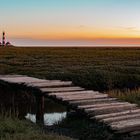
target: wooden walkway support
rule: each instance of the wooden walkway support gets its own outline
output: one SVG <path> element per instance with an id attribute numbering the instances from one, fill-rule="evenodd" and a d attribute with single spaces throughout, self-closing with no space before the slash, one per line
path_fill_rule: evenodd
<path id="1" fill-rule="evenodd" d="M 96 91 L 88 90 L 86 90 L 83 88 L 75 86 L 70 81 L 50 80 L 41 79 L 20 75 L 0 75 L 0 80 L 3 81 L 10 83 L 14 83 L 19 85 L 23 85 L 23 83 L 26 87 L 30 87 L 38 90 L 40 95 L 39 94 L 36 98 L 37 102 L 37 110 L 36 117 L 38 121 L 43 121 L 44 100 L 45 96 L 46 98 L 50 98 L 58 101 L 63 104 L 67 105 L 67 107 L 76 110 L 83 112 L 92 120 L 96 120 L 104 123 L 117 133 L 131 133 L 140 132 L 140 108 L 136 104 L 132 104 L 127 102 L 118 100 L 119 99 L 109 97 L 107 94 L 100 93 Z"/>

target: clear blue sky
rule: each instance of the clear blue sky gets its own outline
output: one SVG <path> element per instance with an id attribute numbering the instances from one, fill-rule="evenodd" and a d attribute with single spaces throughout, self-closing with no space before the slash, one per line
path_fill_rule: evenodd
<path id="1" fill-rule="evenodd" d="M 8 34 L 9 39 L 15 44 L 20 45 L 27 45 L 29 42 L 29 45 L 33 45 L 37 44 L 44 45 L 48 42 L 54 43 L 55 45 L 59 42 L 64 43 L 69 45 L 71 40 L 72 43 L 78 42 L 80 44 L 84 43 L 85 44 L 94 43 L 101 44 L 105 44 L 105 45 L 109 42 L 119 44 L 124 42 L 130 44 L 131 40 L 135 44 L 134 40 L 136 40 L 137 44 L 139 43 L 140 33 L 140 17 L 139 19 L 140 11 L 140 0 L 0 0 L 0 31 L 5 30 Z M 127 42 L 128 37 L 129 41 Z"/>

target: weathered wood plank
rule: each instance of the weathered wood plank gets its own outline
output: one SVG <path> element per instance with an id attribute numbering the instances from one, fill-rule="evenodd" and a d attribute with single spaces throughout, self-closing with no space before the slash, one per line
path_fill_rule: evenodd
<path id="1" fill-rule="evenodd" d="M 64 100 L 62 101 L 70 101 L 81 100 L 92 99 L 105 98 L 109 96 L 105 94 L 103 95 L 98 95 L 90 96 L 86 96 L 74 98 L 64 98 L 60 97 Z"/>
<path id="2" fill-rule="evenodd" d="M 117 105 L 110 106 L 101 107 L 103 106 L 100 107 L 100 106 L 96 108 L 92 107 L 94 108 L 89 108 L 84 110 L 91 112 L 89 111 L 94 111 L 98 110 L 96 111 L 101 110 L 110 109 L 111 107 L 111 109 L 115 108 L 116 109 L 122 107 L 129 106 L 129 107 L 133 106 L 131 107 L 136 106 L 138 105 L 134 104 L 130 104 L 126 103 L 125 105 L 118 105 L 116 106 Z"/>
<path id="3" fill-rule="evenodd" d="M 114 117 L 126 115 L 138 113 L 140 113 L 140 109 L 134 109 L 125 111 L 121 112 L 113 113 L 108 114 L 100 115 L 93 117 L 93 118 L 100 119 L 100 120 L 103 119 Z M 91 118 L 91 119 L 92 119 L 92 118 Z"/>
<path id="4" fill-rule="evenodd" d="M 80 108 L 83 109 L 87 109 L 101 107 L 105 107 L 110 106 L 108 107 L 113 106 L 124 105 L 131 104 L 127 102 L 115 102 L 113 103 L 103 103 L 92 105 L 86 105 L 78 106 L 79 110 Z"/>
<path id="5" fill-rule="evenodd" d="M 114 102 L 115 101 L 116 103 L 117 99 L 116 98 L 112 98 L 108 97 L 106 98 L 92 99 L 85 100 L 81 100 L 69 101 L 70 104 L 79 105 L 87 105 L 92 104 L 105 103 Z"/>
<path id="6" fill-rule="evenodd" d="M 96 115 L 98 115 L 110 113 L 122 112 L 120 111 L 130 110 L 134 108 L 136 108 L 137 105 L 133 104 L 129 104 L 125 105 L 111 106 L 104 107 L 98 108 L 100 107 L 97 108 L 85 109 L 85 113 L 86 112 L 94 117 Z"/>
<path id="7" fill-rule="evenodd" d="M 85 93 L 87 94 L 83 93 L 85 94 L 81 94 L 67 95 L 55 95 L 58 99 L 59 97 L 62 98 L 60 97 L 65 98 L 79 98 L 83 97 L 84 99 L 85 95 L 87 97 L 91 97 L 91 98 L 95 96 L 99 95 L 99 96 L 103 94 L 94 93 L 96 94 L 90 93 Z M 50 93 L 50 95 L 51 95 L 51 94 Z"/>
<path id="8" fill-rule="evenodd" d="M 40 88 L 54 87 L 68 86 L 72 86 L 72 82 L 60 81 L 48 81 L 48 82 L 34 83 L 28 84 L 28 86 Z"/>
<path id="9" fill-rule="evenodd" d="M 41 91 L 45 93 L 58 92 L 71 91 L 79 91 L 84 90 L 84 88 L 78 87 L 62 87 L 58 88 L 59 87 L 55 88 L 40 88 Z"/>
<path id="10" fill-rule="evenodd" d="M 59 80 L 45 80 L 41 81 L 37 81 L 33 82 L 35 81 L 27 83 L 28 86 L 31 86 L 35 84 L 44 84 L 52 82 L 62 82 Z"/>
<path id="11" fill-rule="evenodd" d="M 1 78 L 1 80 L 11 83 L 15 83 L 19 84 L 24 83 L 37 82 L 45 82 L 48 80 L 43 80 L 35 78 L 23 76 L 24 77 L 19 77 L 5 78 Z"/>
<path id="12" fill-rule="evenodd" d="M 102 121 L 109 124 L 115 122 L 124 120 L 133 119 L 140 118 L 140 113 L 136 114 L 138 113 L 134 114 L 132 114 L 121 116 L 114 117 L 110 118 L 102 119 Z"/>
<path id="13" fill-rule="evenodd" d="M 131 132 L 130 133 L 131 136 L 136 136 L 140 135 L 140 130 L 135 130 L 137 131 L 133 130 L 135 131 Z"/>
<path id="14" fill-rule="evenodd" d="M 9 78 L 22 77 L 28 77 L 25 75 L 0 75 L 0 79 L 3 78 Z"/>
<path id="15" fill-rule="evenodd" d="M 60 95 L 64 96 L 62 95 L 66 96 L 65 95 L 71 96 L 69 95 L 80 95 L 84 94 L 85 95 L 89 93 L 96 94 L 100 92 L 96 92 L 89 90 L 83 90 L 85 91 L 80 91 L 66 92 L 61 92 L 49 93 L 49 95 L 55 95 L 62 96 Z"/>
<path id="16" fill-rule="evenodd" d="M 117 133 L 123 133 L 136 131 L 140 130 L 140 118 L 136 119 L 132 119 L 123 121 L 114 122 L 111 124 L 110 125 L 112 129 L 117 131 Z"/>

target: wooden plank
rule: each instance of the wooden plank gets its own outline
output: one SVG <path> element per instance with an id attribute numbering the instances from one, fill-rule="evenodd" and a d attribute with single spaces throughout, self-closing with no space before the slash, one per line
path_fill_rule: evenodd
<path id="1" fill-rule="evenodd" d="M 140 113 L 135 113 L 137 114 L 132 114 L 121 116 L 114 117 L 110 118 L 102 119 L 102 121 L 109 124 L 110 123 L 111 123 L 124 120 L 133 119 L 140 118 Z"/>
<path id="2" fill-rule="evenodd" d="M 106 114 L 119 112 L 127 110 L 130 110 L 134 108 L 135 108 L 135 110 L 137 105 L 133 104 L 128 104 L 124 105 L 112 106 L 103 107 L 99 108 L 100 107 L 97 108 L 85 109 L 85 113 L 86 111 L 90 116 L 91 114 L 91 118 L 93 116 L 94 117 L 96 115 Z"/>
<path id="3" fill-rule="evenodd" d="M 45 80 L 41 81 L 37 81 L 28 83 L 28 85 L 32 85 L 30 86 L 35 85 L 38 84 L 36 85 L 44 84 L 52 82 L 62 82 L 59 80 Z"/>
<path id="4" fill-rule="evenodd" d="M 140 109 L 131 109 L 133 110 L 121 111 L 123 112 L 112 113 L 108 114 L 100 115 L 93 117 L 93 118 L 100 119 L 104 119 L 114 117 L 125 115 L 131 114 L 135 113 L 133 114 L 138 113 L 140 113 Z M 91 119 L 92 119 L 92 118 L 91 118 Z"/>
<path id="5" fill-rule="evenodd" d="M 86 105 L 78 106 L 79 110 L 80 108 L 83 109 L 87 109 L 101 107 L 114 106 L 122 105 L 131 104 L 127 102 L 115 102 L 113 103 L 103 103 L 91 105 Z"/>
<path id="6" fill-rule="evenodd" d="M 116 130 L 118 134 L 119 133 L 123 133 L 136 131 L 140 130 L 140 118 L 136 119 L 124 120 L 122 121 L 114 122 L 111 124 L 110 125 L 112 129 L 112 130 Z"/>
<path id="7" fill-rule="evenodd" d="M 117 99 L 115 98 L 110 98 L 109 97 L 105 98 L 94 99 L 82 100 L 70 101 L 70 104 L 79 105 L 86 105 L 93 104 L 104 103 L 108 102 L 106 103 L 117 101 Z"/>
<path id="8" fill-rule="evenodd" d="M 10 78 L 1 78 L 1 80 L 11 83 L 19 83 L 17 84 L 25 83 L 36 82 L 40 82 L 44 81 L 43 82 L 48 80 L 43 80 L 35 78 L 30 77 L 26 77 L 24 76 L 22 77 L 16 77 L 12 78 L 14 77 Z"/>
<path id="9" fill-rule="evenodd" d="M 70 105 L 72 103 L 74 102 L 77 102 L 78 100 L 78 106 L 80 102 L 81 100 L 81 102 L 90 100 L 91 102 L 91 100 L 104 99 L 108 98 L 108 96 L 106 97 L 100 97 L 94 98 L 96 97 L 92 98 L 89 98 L 85 99 L 87 98 L 81 99 L 70 100 L 68 101 Z"/>
<path id="10" fill-rule="evenodd" d="M 87 93 L 85 96 L 85 94 L 71 95 L 63 95 L 59 96 L 59 95 L 56 97 L 69 98 L 73 99 L 80 98 L 83 97 L 81 98 L 88 97 L 92 97 L 90 98 L 97 97 L 107 97 L 109 95 L 105 94 L 99 94 Z"/>
<path id="11" fill-rule="evenodd" d="M 78 91 L 85 90 L 83 88 L 79 87 L 63 87 L 57 88 L 59 87 L 55 88 L 40 88 L 41 91 L 45 93 L 55 92 L 59 92 L 70 91 Z"/>
<path id="12" fill-rule="evenodd" d="M 135 136 L 140 135 L 140 130 L 133 130 L 135 131 L 131 132 L 130 133 L 131 136 Z"/>
<path id="13" fill-rule="evenodd" d="M 85 93 L 87 94 L 83 93 L 85 94 L 81 94 L 67 95 L 55 95 L 56 97 L 69 98 L 79 98 L 83 97 L 87 96 L 85 97 L 90 96 L 92 98 L 94 96 L 99 95 L 99 96 L 103 94 L 99 94 L 95 93 L 96 94 L 90 93 Z M 50 95 L 51 95 L 51 94 L 50 93 Z"/>
<path id="14" fill-rule="evenodd" d="M 92 99 L 105 98 L 109 96 L 105 94 L 106 95 L 98 95 L 90 96 L 86 96 L 75 98 L 64 98 L 61 100 L 65 101 L 69 101 L 82 100 Z"/>
<path id="15" fill-rule="evenodd" d="M 93 106 L 97 104 L 106 104 L 107 103 L 109 104 L 112 103 L 110 104 L 115 103 L 119 102 L 115 100 L 109 101 L 105 100 L 107 101 L 99 102 L 88 102 L 84 104 L 79 103 L 81 104 L 75 104 L 77 105 L 73 104 L 73 105 L 78 106 L 88 106 L 89 105 L 90 106 L 94 105 Z M 94 100 L 94 99 L 93 98 L 93 100 Z M 90 107 L 89 106 L 89 108 L 90 108 Z"/>
<path id="16" fill-rule="evenodd" d="M 63 96 L 68 95 L 80 95 L 84 94 L 85 95 L 89 93 L 96 94 L 100 92 L 95 92 L 91 90 L 83 90 L 85 91 L 80 91 L 66 92 L 61 92 L 49 93 L 49 95 L 59 95 L 57 96 L 65 95 Z"/>
<path id="17" fill-rule="evenodd" d="M 58 81 L 48 81 L 48 82 L 34 83 L 28 84 L 28 86 L 30 86 L 40 88 L 54 87 L 68 86 L 71 86 L 72 84 L 72 82 Z"/>
<path id="18" fill-rule="evenodd" d="M 94 108 L 89 108 L 84 110 L 91 112 L 89 111 L 94 111 L 98 110 L 96 111 L 101 110 L 111 109 L 115 108 L 116 109 L 121 107 L 130 106 L 131 107 L 132 106 L 136 106 L 136 104 L 132 104 L 128 103 L 130 104 L 126 103 L 125 105 L 118 105 L 116 106 L 117 105 L 110 106 L 101 107 L 103 106 L 100 107 L 100 106 L 96 108 L 92 107 Z"/>
<path id="19" fill-rule="evenodd" d="M 22 77 L 28 77 L 25 75 L 0 75 L 0 79 L 3 78 L 9 78 Z"/>

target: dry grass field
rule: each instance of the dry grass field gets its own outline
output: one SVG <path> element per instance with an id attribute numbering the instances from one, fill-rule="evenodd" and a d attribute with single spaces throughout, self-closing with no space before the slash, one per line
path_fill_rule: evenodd
<path id="1" fill-rule="evenodd" d="M 0 48 L 0 74 L 23 74 L 43 78 L 52 79 L 56 79 L 71 80 L 77 85 L 96 90 L 105 91 L 105 90 L 120 89 L 128 88 L 131 89 L 139 87 L 140 83 L 140 48 L 44 48 L 34 47 L 30 48 L 22 47 L 17 47 L 13 48 Z"/>

